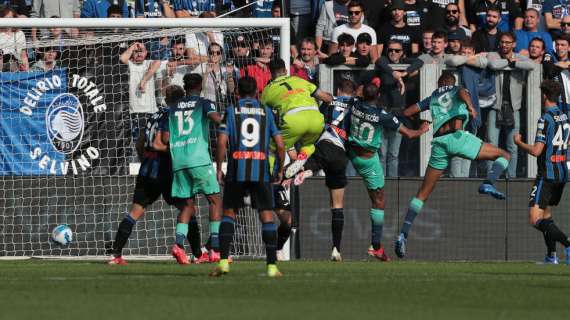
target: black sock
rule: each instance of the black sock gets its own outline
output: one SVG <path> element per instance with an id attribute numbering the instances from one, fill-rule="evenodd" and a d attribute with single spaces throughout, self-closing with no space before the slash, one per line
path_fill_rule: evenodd
<path id="1" fill-rule="evenodd" d="M 289 238 L 291 231 L 291 226 L 286 223 L 281 223 L 278 228 L 278 233 L 277 250 L 282 250 L 285 243 Z"/>
<path id="2" fill-rule="evenodd" d="M 120 223 L 118 229 L 113 247 L 114 256 L 122 256 L 122 251 L 127 242 L 129 237 L 132 232 L 133 227 L 137 222 L 130 215 L 126 215 Z"/>
<path id="3" fill-rule="evenodd" d="M 274 222 L 267 223 L 262 223 L 262 239 L 266 247 L 266 258 L 267 264 L 275 264 L 277 259 L 276 260 L 277 240 L 277 232 L 276 227 Z"/>
<path id="4" fill-rule="evenodd" d="M 227 259 L 229 255 L 230 250 L 230 246 L 234 236 L 235 230 L 235 220 L 228 216 L 223 216 L 220 224 L 219 231 L 220 255 L 221 259 Z"/>
<path id="5" fill-rule="evenodd" d="M 570 241 L 569 241 L 567 236 L 558 228 L 554 222 L 553 220 L 548 226 L 547 230 L 546 231 L 553 241 L 559 242 L 565 247 L 570 247 Z"/>
<path id="6" fill-rule="evenodd" d="M 189 227 L 187 237 L 188 241 L 190 244 L 194 257 L 198 258 L 202 255 L 201 249 L 201 245 L 200 228 L 198 222 L 198 221 L 194 215 L 189 222 L 188 227 Z"/>
<path id="7" fill-rule="evenodd" d="M 337 248 L 338 251 L 340 251 L 344 222 L 344 217 L 343 208 L 334 208 L 336 209 L 331 209 L 332 217 L 332 222 L 331 226 L 332 228 L 332 232 L 333 246 Z"/>

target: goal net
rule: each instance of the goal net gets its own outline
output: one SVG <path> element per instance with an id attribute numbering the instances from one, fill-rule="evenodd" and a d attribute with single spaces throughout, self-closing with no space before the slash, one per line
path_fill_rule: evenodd
<path id="1" fill-rule="evenodd" d="M 201 73 L 204 78 L 203 96 L 215 101 L 220 113 L 237 98 L 233 91 L 238 82 L 231 83 L 230 74 L 236 79 L 264 56 L 261 47 L 271 44 L 274 49 L 270 57 L 282 57 L 288 60 L 287 43 L 281 43 L 281 32 L 288 32 L 288 20 L 281 19 L 1 19 L 0 27 L 13 27 L 9 43 L 3 43 L 0 82 L 0 256 L 92 256 L 103 257 L 109 253 L 119 224 L 131 206 L 139 160 L 135 145 L 149 118 L 164 102 L 163 89 L 170 84 L 181 84 L 185 73 Z M 145 214 L 137 223 L 124 251 L 125 256 L 167 256 L 174 241 L 177 210 L 160 200 L 148 207 Z M 243 209 L 238 216 L 232 254 L 239 257 L 263 257 L 264 252 L 257 212 L 251 209 Z M 73 242 L 66 248 L 50 242 L 51 229 L 60 224 L 68 224 L 74 232 Z M 208 239 L 208 204 L 204 197 L 198 196 L 197 204 L 202 244 Z M 215 152 L 215 129 L 212 125 L 210 153 Z"/>

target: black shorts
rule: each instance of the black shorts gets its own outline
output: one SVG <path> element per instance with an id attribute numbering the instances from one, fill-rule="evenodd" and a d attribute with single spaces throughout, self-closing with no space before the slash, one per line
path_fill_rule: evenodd
<path id="1" fill-rule="evenodd" d="M 563 192 L 565 184 L 564 182 L 555 182 L 546 180 L 542 178 L 537 178 L 533 187 L 530 194 L 530 198 L 529 207 L 534 207 L 537 203 L 540 209 L 545 209 L 549 206 L 554 206 L 558 205 L 561 199 Z"/>
<path id="2" fill-rule="evenodd" d="M 324 170 L 326 176 L 325 181 L 326 186 L 330 189 L 340 189 L 345 188 L 347 184 L 346 169 L 349 160 L 345 150 L 331 142 L 324 140 L 316 143 L 316 149 L 313 155 L 309 158 L 304 166 L 304 170 L 312 170 L 315 175 L 320 169 Z"/>
<path id="3" fill-rule="evenodd" d="M 140 205 L 145 208 L 149 205 L 153 203 L 162 195 L 164 201 L 170 205 L 173 205 L 177 203 L 176 199 L 171 196 L 172 179 L 156 179 L 148 178 L 141 176 L 137 176 L 135 189 L 133 198 L 133 202 Z"/>
<path id="4" fill-rule="evenodd" d="M 245 207 L 244 198 L 248 193 L 251 197 L 252 203 L 252 207 L 259 211 L 264 210 L 273 210 L 274 206 L 272 187 L 270 183 L 254 182 L 226 182 L 223 191 L 223 209 L 237 209 Z"/>

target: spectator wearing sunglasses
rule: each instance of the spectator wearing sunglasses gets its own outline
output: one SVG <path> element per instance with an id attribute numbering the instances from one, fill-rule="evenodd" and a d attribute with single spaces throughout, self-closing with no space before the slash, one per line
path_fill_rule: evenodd
<path id="1" fill-rule="evenodd" d="M 380 98 L 381 104 L 387 107 L 387 112 L 398 112 L 413 101 L 406 102 L 406 85 L 411 77 L 415 77 L 418 73 L 417 71 L 423 66 L 423 62 L 416 58 L 409 58 L 405 56 L 402 43 L 397 40 L 391 40 L 387 43 L 386 50 L 386 55 L 381 56 L 376 63 L 375 68 L 380 76 L 382 91 Z M 399 154 L 402 137 L 398 132 L 388 130 L 384 130 L 383 135 L 383 140 L 381 149 L 383 166 L 387 176 L 391 177 L 398 176 L 399 166 Z M 404 70 L 394 70 L 390 64 L 405 64 L 410 65 Z"/>
<path id="2" fill-rule="evenodd" d="M 371 50 L 371 56 L 373 61 L 377 60 L 378 54 L 376 46 L 377 42 L 376 33 L 372 28 L 362 23 L 362 18 L 364 14 L 364 7 L 359 1 L 353 0 L 347 6 L 348 10 L 349 22 L 337 27 L 333 31 L 331 42 L 329 48 L 329 54 L 336 53 L 339 45 L 338 37 L 342 34 L 346 33 L 350 35 L 355 39 L 362 33 L 368 33 L 371 37 L 373 47 Z"/>
<path id="3" fill-rule="evenodd" d="M 203 80 L 202 87 L 201 96 L 211 101 L 216 102 L 216 105 L 227 105 L 228 94 L 232 94 L 235 90 L 234 69 L 233 64 L 226 64 L 223 60 L 223 50 L 220 44 L 216 43 L 211 43 L 208 47 L 208 61 L 198 66 L 193 72 L 201 74 Z"/>
<path id="4" fill-rule="evenodd" d="M 570 15 L 568 16 L 564 16 L 566 17 L 562 18 L 561 23 L 560 21 L 561 34 L 570 34 Z"/>
<path id="5" fill-rule="evenodd" d="M 462 39 L 471 38 L 472 33 L 470 29 L 461 25 L 460 24 L 460 18 L 461 14 L 460 9 L 458 4 L 452 3 L 448 3 L 445 9 L 445 24 L 443 30 L 447 31 L 448 37 L 451 33 L 455 34 Z"/>

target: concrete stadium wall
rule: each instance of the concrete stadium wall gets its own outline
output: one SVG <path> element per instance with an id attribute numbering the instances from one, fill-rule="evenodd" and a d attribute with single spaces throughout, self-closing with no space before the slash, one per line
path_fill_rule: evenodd
<path id="1" fill-rule="evenodd" d="M 498 189 L 508 192 L 508 200 L 500 201 L 478 194 L 477 189 L 481 181 L 476 180 L 444 179 L 438 183 L 434 192 L 416 219 L 409 238 L 407 259 L 420 260 L 541 260 L 546 252 L 542 235 L 528 224 L 528 201 L 532 180 L 503 181 L 498 183 Z M 330 226 L 331 218 L 328 191 L 324 185 L 324 179 L 318 177 L 307 180 L 300 188 L 300 209 L 298 225 L 299 257 L 309 259 L 329 259 L 332 244 Z M 350 178 L 345 194 L 345 226 L 341 251 L 345 259 L 366 259 L 371 230 L 369 217 L 370 199 L 360 178 Z M 405 216 L 408 204 L 421 184 L 421 179 L 387 179 L 385 189 L 386 203 L 383 242 L 390 256 L 394 257 L 393 242 Z M 569 197 L 566 192 L 559 206 L 553 209 L 553 217 L 563 231 L 570 232 Z M 559 255 L 564 256 L 563 247 L 558 247 Z"/>

